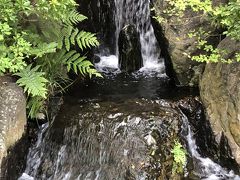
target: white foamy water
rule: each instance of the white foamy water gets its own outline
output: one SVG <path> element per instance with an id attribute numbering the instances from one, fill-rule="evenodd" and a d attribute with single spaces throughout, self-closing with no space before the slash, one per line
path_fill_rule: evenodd
<path id="1" fill-rule="evenodd" d="M 101 56 L 100 58 L 100 62 L 96 63 L 95 64 L 96 69 L 100 72 L 104 72 L 106 73 L 111 72 L 116 73 L 120 72 L 119 68 L 118 67 L 118 60 L 117 56 L 113 55 L 109 55 L 111 56 Z"/>
<path id="2" fill-rule="evenodd" d="M 114 55 L 109 55 L 111 56 L 102 56 L 100 57 L 100 61 L 97 63 L 95 63 L 95 66 L 98 71 L 104 73 L 110 73 L 117 74 L 121 72 L 119 68 L 118 59 L 118 57 Z M 165 72 L 165 67 L 161 64 L 160 64 L 156 61 L 147 61 L 143 67 L 138 71 L 133 74 L 137 75 L 139 74 L 147 76 L 156 75 L 156 72 L 158 77 L 167 77 L 166 73 Z"/>
<path id="3" fill-rule="evenodd" d="M 37 172 L 37 170 L 41 162 L 41 158 L 43 154 L 40 154 L 42 153 L 38 150 L 40 149 L 43 142 L 43 134 L 46 132 L 49 125 L 47 122 L 46 124 L 42 125 L 42 127 L 40 129 L 40 133 L 38 135 L 38 139 L 35 146 L 29 149 L 29 152 L 27 158 L 27 166 L 24 173 L 23 173 L 21 177 L 18 178 L 18 180 L 34 180 L 34 177 L 33 177 L 28 174 L 31 174 L 35 176 Z"/>
<path id="4" fill-rule="evenodd" d="M 23 173 L 21 177 L 17 179 L 20 180 L 34 180 L 34 177 L 27 175 L 29 174 Z"/>
<path id="5" fill-rule="evenodd" d="M 119 34 L 123 27 L 129 24 L 134 25 L 139 33 L 140 35 L 141 49 L 143 60 L 143 64 L 144 66 L 148 64 L 150 62 L 156 62 L 162 66 L 164 67 L 164 63 L 163 63 L 162 59 L 159 59 L 161 50 L 160 49 L 157 41 L 155 36 L 153 28 L 151 24 L 150 13 L 150 4 L 149 0 L 114 0 L 115 4 L 115 22 L 116 30 L 115 34 L 116 38 L 116 48 L 118 46 L 118 40 Z M 118 56 L 118 48 L 115 49 L 117 49 L 116 55 L 117 54 Z"/>
<path id="6" fill-rule="evenodd" d="M 237 174 L 236 176 L 233 171 L 228 171 L 222 167 L 218 164 L 214 162 L 209 158 L 204 158 L 199 154 L 197 150 L 198 148 L 196 144 L 196 140 L 193 137 L 193 133 L 188 122 L 187 117 L 184 116 L 184 120 L 187 125 L 188 130 L 188 134 L 186 137 L 188 144 L 189 150 L 194 162 L 194 163 L 198 166 L 194 168 L 196 175 L 197 175 L 203 180 L 240 180 L 240 178 Z"/>
<path id="7" fill-rule="evenodd" d="M 149 74 L 149 72 L 154 72 L 160 74 L 165 74 L 165 70 L 164 59 L 160 58 L 161 50 L 156 39 L 153 28 L 151 24 L 150 13 L 150 4 L 149 0 L 114 0 L 115 6 L 115 25 L 116 29 L 115 34 L 116 44 L 115 42 L 116 50 L 115 55 L 111 55 L 107 57 L 105 56 L 101 57 L 101 61 L 96 64 L 97 69 L 102 72 L 108 72 L 109 69 L 118 69 L 118 44 L 119 34 L 123 27 L 129 24 L 134 25 L 139 33 L 141 46 L 141 52 L 143 59 L 143 68 L 139 71 L 144 73 Z"/>

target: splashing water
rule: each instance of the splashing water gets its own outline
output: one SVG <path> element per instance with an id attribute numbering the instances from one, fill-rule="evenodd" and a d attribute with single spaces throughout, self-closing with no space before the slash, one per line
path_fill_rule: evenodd
<path id="1" fill-rule="evenodd" d="M 116 60 L 118 56 L 118 37 L 121 30 L 125 25 L 130 24 L 135 25 L 136 28 L 140 35 L 141 51 L 143 59 L 143 68 L 140 69 L 140 72 L 147 72 L 144 74 L 149 74 L 149 72 L 157 72 L 160 74 L 165 74 L 165 69 L 164 60 L 160 56 L 161 51 L 155 36 L 153 28 L 151 24 L 150 13 L 150 5 L 149 0 L 114 0 L 115 4 L 115 23 L 116 29 L 115 33 L 116 45 L 115 43 L 116 49 L 115 56 L 114 60 Z M 101 66 L 103 63 L 107 66 L 111 66 L 113 62 L 109 62 L 114 59 L 112 55 L 108 57 L 101 57 L 101 62 L 95 65 L 102 70 Z M 106 61 L 107 58 L 109 61 Z M 116 68 L 116 66 L 113 67 Z"/>
<path id="2" fill-rule="evenodd" d="M 214 162 L 209 158 L 204 158 L 199 154 L 197 150 L 198 148 L 196 144 L 196 141 L 193 136 L 193 133 L 188 122 L 188 121 L 187 117 L 183 114 L 183 120 L 187 129 L 188 129 L 188 134 L 186 137 L 186 139 L 188 143 L 188 148 L 193 160 L 195 165 L 196 165 L 195 170 L 195 174 L 203 180 L 240 180 L 240 176 L 236 175 L 235 175 L 233 171 L 228 171 L 222 167 L 218 164 Z"/>
<path id="3" fill-rule="evenodd" d="M 113 55 L 109 55 L 111 56 L 102 56 L 101 55 L 100 60 L 99 62 L 95 64 L 95 66 L 98 70 L 99 72 L 106 73 L 110 72 L 115 73 L 115 74 L 120 72 L 118 65 L 118 60 L 117 56 Z"/>
<path id="4" fill-rule="evenodd" d="M 39 136 L 39 142 L 29 151 L 27 167 L 24 174 L 18 180 L 46 179 L 51 180 L 73 180 L 77 179 L 82 180 L 107 180 L 118 179 L 116 180 L 131 179 L 141 180 L 150 179 L 155 179 L 156 175 L 152 172 L 158 169 L 159 165 L 155 165 L 151 164 L 153 160 L 149 153 L 156 148 L 160 150 L 163 146 L 157 147 L 157 137 L 153 137 L 153 132 L 158 132 L 166 139 L 176 133 L 170 133 L 177 125 L 179 121 L 176 113 L 175 119 L 171 117 L 172 109 L 167 107 L 161 108 L 166 114 L 159 116 L 159 104 L 153 101 L 144 100 L 130 100 L 121 104 L 112 102 L 99 102 L 98 105 L 90 102 L 81 106 L 75 104 L 74 106 L 65 104 L 65 107 L 61 110 L 66 110 L 49 128 L 47 132 L 43 129 Z M 145 109 L 148 105 L 152 110 Z"/>

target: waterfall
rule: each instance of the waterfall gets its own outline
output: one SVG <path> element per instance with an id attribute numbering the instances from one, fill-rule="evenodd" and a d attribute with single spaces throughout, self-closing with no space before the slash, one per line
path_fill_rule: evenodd
<path id="1" fill-rule="evenodd" d="M 137 1 L 133 0 L 113 0 L 115 1 L 116 11 L 115 17 L 116 33 L 115 32 L 116 40 L 116 47 L 118 43 L 118 36 L 121 30 L 125 25 L 130 24 L 134 24 L 140 34 L 140 38 L 142 49 L 142 54 L 144 61 L 145 66 L 147 62 L 152 61 L 158 61 L 158 59 L 160 55 L 160 48 L 158 47 L 158 43 L 155 37 L 153 28 L 151 24 L 150 15 L 150 13 L 149 0 L 141 0 Z"/>
<path id="2" fill-rule="evenodd" d="M 184 123 L 182 128 L 188 131 L 188 132 L 185 138 L 187 140 L 188 146 L 188 150 L 192 158 L 194 166 L 194 173 L 202 179 L 205 180 L 240 180 L 240 178 L 237 174 L 236 176 L 233 171 L 228 171 L 222 167 L 218 164 L 214 162 L 209 158 L 204 158 L 199 154 L 197 144 L 196 146 L 196 141 L 193 136 L 193 133 L 189 124 L 187 117 L 183 114 L 183 121 Z"/>
<path id="3" fill-rule="evenodd" d="M 121 29 L 125 26 L 129 24 L 134 25 L 140 35 L 141 51 L 143 59 L 143 68 L 139 71 L 154 71 L 164 75 L 165 71 L 164 60 L 160 58 L 160 53 L 161 51 L 155 36 L 153 28 L 151 24 L 150 13 L 150 4 L 149 0 L 114 0 L 115 6 L 115 11 L 114 15 L 116 31 L 115 32 L 115 44 L 116 48 L 115 56 L 118 57 L 118 39 Z M 104 63 L 105 66 L 102 66 L 102 64 L 98 64 L 97 66 L 100 70 L 104 67 L 112 68 L 113 61 L 116 66 L 117 59 L 112 56 L 109 58 L 105 56 L 101 58 L 104 62 L 109 62 L 110 66 L 108 66 L 108 63 Z"/>
<path id="4" fill-rule="evenodd" d="M 46 125 L 41 128 L 36 145 L 31 148 L 28 156 L 27 167 L 24 173 L 18 180 L 32 180 L 36 179 L 53 180 L 111 180 L 115 179 L 119 180 L 130 179 L 142 180 L 151 179 L 157 179 L 159 170 L 161 166 L 160 159 L 165 159 L 165 157 L 159 157 L 157 162 L 150 154 L 160 151 L 164 153 L 170 153 L 170 149 L 157 143 L 161 135 L 161 141 L 166 141 L 171 137 L 178 131 L 178 117 L 172 118 L 171 114 L 173 113 L 177 115 L 175 111 L 169 107 L 161 107 L 161 102 L 148 100 L 144 99 L 140 100 L 134 99 L 122 103 L 106 102 L 99 102 L 97 103 L 89 102 L 83 105 L 77 104 L 64 104 L 62 113 L 53 121 L 46 132 Z M 159 109 L 167 114 L 159 116 Z M 160 134 L 159 135 L 155 136 L 154 133 Z"/>
<path id="5" fill-rule="evenodd" d="M 178 128 L 181 124 L 181 131 L 187 141 L 188 153 L 191 159 L 191 169 L 186 169 L 186 179 L 189 174 L 194 174 L 197 179 L 214 180 L 240 180 L 240 177 L 233 172 L 225 169 L 218 164 L 213 162 L 210 158 L 205 158 L 200 155 L 187 118 L 178 108 L 173 108 L 171 102 L 164 100 L 133 99 L 122 102 L 97 102 L 90 101 L 83 104 L 73 103 L 73 99 L 66 104 L 65 103 L 58 117 L 49 125 L 42 126 L 36 143 L 29 151 L 26 170 L 18 180 L 29 180 L 40 179 L 53 180 L 57 179 L 72 180 L 107 180 L 116 179 L 120 180 L 129 179 L 143 180 L 150 179 L 154 180 L 158 177 L 165 178 L 171 169 L 160 175 L 159 173 L 166 162 L 166 158 L 171 156 L 171 148 L 167 145 L 171 140 L 175 139 L 175 134 L 179 132 Z"/>

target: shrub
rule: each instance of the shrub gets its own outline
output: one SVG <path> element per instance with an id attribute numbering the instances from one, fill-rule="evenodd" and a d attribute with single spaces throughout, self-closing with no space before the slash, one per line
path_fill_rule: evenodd
<path id="1" fill-rule="evenodd" d="M 31 103 L 29 112 L 33 112 L 28 114 L 33 118 L 41 106 L 37 106 L 38 108 L 31 109 L 35 98 L 37 102 L 44 102 L 53 86 L 60 86 L 59 81 L 63 80 L 61 72 L 68 71 L 72 71 L 80 75 L 101 76 L 94 68 L 92 63 L 73 48 L 77 46 L 81 49 L 93 47 L 99 44 L 94 34 L 89 32 L 81 31 L 75 27 L 78 23 L 86 19 L 86 17 L 76 11 L 77 4 L 72 0 L 40 0 L 36 1 L 24 0 L 2 0 L 0 3 L 0 74 L 11 74 L 19 77 L 17 83 L 23 87 L 28 96 L 29 100 L 31 99 Z M 63 79 L 66 83 L 67 78 Z M 50 71 L 57 72 L 59 73 L 53 73 Z"/>

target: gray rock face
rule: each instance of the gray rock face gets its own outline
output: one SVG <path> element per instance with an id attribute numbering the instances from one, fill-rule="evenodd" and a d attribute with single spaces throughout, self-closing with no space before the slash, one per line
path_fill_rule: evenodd
<path id="1" fill-rule="evenodd" d="M 217 146 L 221 145 L 222 137 L 226 138 L 228 144 L 236 161 L 240 164 L 240 63 L 226 64 L 220 63 L 212 64 L 206 64 L 205 70 L 200 81 L 200 92 L 202 101 L 206 111 L 207 117 L 209 120 L 218 144 Z M 188 33 L 201 26 L 205 31 L 209 31 L 213 32 L 214 30 L 203 16 L 197 16 L 200 15 L 187 10 L 182 18 L 178 21 L 170 17 L 167 21 L 173 23 L 163 23 L 162 25 L 165 35 L 169 42 L 169 51 L 177 77 L 181 85 L 197 85 L 205 65 L 191 61 L 187 55 L 189 54 L 193 55 L 199 53 L 196 47 L 196 38 L 188 38 Z M 224 59 L 233 58 L 234 54 L 240 49 L 240 43 L 229 38 L 225 38 L 219 44 L 213 40 L 213 44 L 218 45 L 218 48 L 227 50 L 228 54 L 224 55 Z M 159 0 L 155 2 L 155 8 L 157 12 L 160 12 L 167 8 L 163 1 Z M 214 0 L 213 2 L 215 6 L 227 2 L 224 0 Z"/>
<path id="2" fill-rule="evenodd" d="M 236 63 L 228 64 L 218 63 L 216 64 L 207 64 L 203 75 L 200 84 L 200 89 L 201 97 L 205 106 L 207 115 L 219 143 L 222 132 L 225 135 L 231 148 L 233 155 L 236 159 L 240 165 L 240 64 Z M 228 50 L 228 54 L 224 58 L 231 58 L 240 48 L 240 43 L 229 38 L 225 38 L 219 45 L 218 48 L 223 48 Z"/>
<path id="3" fill-rule="evenodd" d="M 25 131 L 26 119 L 27 121 L 26 114 L 26 100 L 22 88 L 18 87 L 12 78 L 3 76 L 4 77 L 0 77 L 0 132 L 0 166 L 2 166 L 2 162 L 3 158 L 7 156 L 7 150 L 15 144 L 21 138 Z M 3 172 L 0 172 L 1 176 Z"/>
<path id="4" fill-rule="evenodd" d="M 168 41 L 169 46 L 168 51 L 170 55 L 173 64 L 173 68 L 176 73 L 177 78 L 180 84 L 180 85 L 184 85 L 197 86 L 199 82 L 199 78 L 204 68 L 204 64 L 199 63 L 190 59 L 189 55 L 194 55 L 199 54 L 200 51 L 197 48 L 197 37 L 189 37 L 189 33 L 195 30 L 198 32 L 200 27 L 207 32 L 214 32 L 215 28 L 210 25 L 211 23 L 208 22 L 206 16 L 200 13 L 194 12 L 188 8 L 184 13 L 182 17 L 181 16 L 175 17 L 177 16 L 169 16 L 165 13 L 164 17 L 163 15 L 164 20 L 161 24 L 166 38 Z M 162 14 L 165 10 L 169 8 L 167 3 L 161 0 L 156 0 L 154 3 L 154 7 L 157 14 Z M 163 42 L 159 42 L 160 44 Z"/>
<path id="5" fill-rule="evenodd" d="M 119 65 L 121 70 L 128 72 L 133 72 L 138 70 L 142 67 L 143 63 L 143 61 L 141 51 L 141 46 L 139 34 L 136 29 L 133 25 L 126 25 L 121 31 L 119 37 Z"/>

